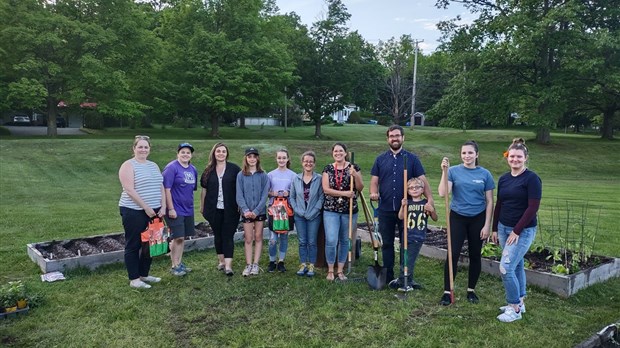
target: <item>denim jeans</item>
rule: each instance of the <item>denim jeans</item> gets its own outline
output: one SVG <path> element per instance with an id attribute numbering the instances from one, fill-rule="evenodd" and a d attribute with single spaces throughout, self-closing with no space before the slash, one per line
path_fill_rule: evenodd
<path id="1" fill-rule="evenodd" d="M 338 258 L 338 263 L 344 263 L 347 261 L 349 246 L 348 233 L 349 223 L 348 225 L 349 216 L 348 214 L 325 211 L 323 213 L 323 218 L 325 233 L 325 250 L 326 262 L 329 264 L 334 264 L 336 260 L 336 253 Z M 357 212 L 352 217 L 353 226 L 355 229 L 357 218 Z"/>
<path id="2" fill-rule="evenodd" d="M 382 249 L 382 255 L 384 266 L 387 270 L 387 280 L 388 282 L 394 279 L 394 273 L 395 255 L 394 244 L 396 232 L 396 228 L 398 228 L 398 235 L 401 236 L 403 231 L 403 220 L 398 219 L 398 212 L 379 212 L 379 231 L 383 240 Z M 400 263 L 402 266 L 402 253 L 399 253 L 400 257 L 399 265 Z"/>
<path id="3" fill-rule="evenodd" d="M 408 275 L 407 280 L 409 285 L 413 282 L 413 278 L 415 263 L 420 252 L 423 242 L 414 241 L 409 239 L 408 243 L 407 254 L 407 259 Z M 400 276 L 401 282 L 404 278 L 404 267 L 401 267 Z"/>
<path id="4" fill-rule="evenodd" d="M 270 261 L 276 261 L 277 256 L 278 252 L 278 243 L 280 248 L 279 253 L 279 258 L 282 262 L 284 260 L 288 247 L 288 232 L 284 233 L 276 233 L 270 230 L 269 251 L 269 257 Z"/>
<path id="5" fill-rule="evenodd" d="M 524 228 L 520 234 L 516 244 L 506 245 L 506 241 L 513 228 L 505 226 L 499 223 L 498 228 L 498 237 L 503 250 L 500 265 L 500 271 L 505 289 L 507 304 L 520 304 L 520 297 L 525 297 L 526 293 L 526 277 L 524 267 L 524 256 L 529 249 L 536 235 L 537 227 Z"/>
<path id="6" fill-rule="evenodd" d="M 295 214 L 295 226 L 297 233 L 299 244 L 299 253 L 300 263 L 308 263 L 315 264 L 317 259 L 317 237 L 321 219 L 320 215 L 311 220 L 308 220 L 302 216 Z"/>

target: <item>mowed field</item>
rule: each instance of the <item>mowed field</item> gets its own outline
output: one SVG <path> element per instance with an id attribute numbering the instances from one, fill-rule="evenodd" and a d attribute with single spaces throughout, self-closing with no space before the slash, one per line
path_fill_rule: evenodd
<path id="1" fill-rule="evenodd" d="M 154 261 L 153 272 L 166 277 L 164 282 L 150 290 L 159 305 L 127 286 L 123 264 L 105 266 L 95 271 L 79 270 L 68 272 L 68 281 L 44 285 L 39 280 L 40 269 L 26 256 L 26 243 L 74 238 L 123 231 L 117 207 L 121 190 L 117 175 L 120 164 L 131 156 L 131 144 L 136 133 L 150 135 L 153 145 L 150 159 L 162 166 L 174 159 L 178 142 L 190 141 L 196 149 L 193 162 L 201 173 L 213 144 L 220 140 L 230 146 L 230 160 L 240 164 L 245 147 L 254 146 L 260 150 L 263 169 L 275 169 L 275 152 L 284 146 L 292 153 L 292 170 L 300 172 L 299 154 L 310 149 L 317 153 L 317 172 L 331 161 L 331 145 L 337 141 L 346 143 L 360 165 L 367 188 L 370 180 L 370 169 L 376 155 L 387 149 L 385 127 L 374 125 L 323 126 L 323 139 L 313 138 L 314 127 L 279 128 L 271 127 L 242 129 L 222 128 L 222 139 L 212 139 L 204 129 L 112 129 L 88 135 L 54 138 L 0 136 L 0 239 L 0 283 L 22 278 L 45 302 L 26 317 L 0 323 L 0 344 L 19 346 L 127 346 L 133 338 L 159 346 L 288 346 L 310 346 L 366 344 L 375 347 L 391 341 L 396 345 L 436 346 L 443 340 L 453 346 L 503 346 L 507 339 L 523 346 L 573 346 L 619 316 L 620 281 L 616 280 L 588 289 L 567 300 L 535 288 L 531 291 L 532 314 L 515 325 L 515 331 L 495 321 L 496 307 L 503 304 L 503 289 L 498 279 L 484 275 L 478 288 L 482 303 L 475 309 L 460 295 L 460 304 L 446 308 L 437 305 L 441 292 L 442 262 L 422 258 L 417 269 L 427 288 L 414 294 L 409 302 L 397 302 L 388 291 L 371 292 L 362 284 L 329 285 L 320 272 L 315 279 L 301 283 L 292 271 L 298 261 L 294 237 L 289 250 L 291 271 L 276 280 L 266 273 L 253 280 L 241 279 L 242 248 L 237 247 L 235 257 L 235 279 L 228 283 L 214 270 L 215 258 L 213 251 L 188 253 L 187 261 L 199 271 L 183 279 L 170 279 L 165 258 Z M 530 130 L 474 130 L 465 132 L 441 128 L 421 127 L 406 131 L 405 148 L 419 155 L 435 194 L 440 226 L 445 222 L 444 204 L 437 194 L 441 157 L 449 156 L 452 164 L 459 163 L 460 144 L 472 138 L 480 144 L 480 164 L 490 170 L 496 179 L 509 169 L 501 155 L 514 137 L 524 137 L 530 150 L 529 168 L 537 172 L 543 180 L 543 199 L 540 216 L 542 236 L 558 228 L 557 213 L 570 214 L 572 223 L 583 225 L 594 254 L 620 257 L 620 233 L 616 222 L 620 214 L 620 142 L 601 140 L 593 136 L 553 133 L 551 145 L 537 145 Z M 370 249 L 366 246 L 358 271 L 363 274 L 370 259 Z M 154 327 L 173 318 L 174 327 L 159 332 Z M 457 279 L 457 290 L 466 288 L 465 271 Z M 563 330 L 545 327 L 563 317 Z M 570 227 L 570 239 L 579 238 L 578 228 Z M 198 194 L 196 194 L 196 221 L 204 221 L 198 211 Z M 308 316 L 301 323 L 298 313 Z M 302 333 L 308 327 L 314 335 Z M 26 338 L 17 334 L 28 331 Z"/>

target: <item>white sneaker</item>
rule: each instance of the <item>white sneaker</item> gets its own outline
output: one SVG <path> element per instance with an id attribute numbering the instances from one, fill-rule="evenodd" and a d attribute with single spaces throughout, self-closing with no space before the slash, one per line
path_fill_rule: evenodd
<path id="1" fill-rule="evenodd" d="M 148 284 L 139 279 L 135 279 L 131 281 L 130 282 L 130 287 L 134 288 L 143 289 L 147 289 L 151 288 L 151 285 Z"/>
<path id="2" fill-rule="evenodd" d="M 251 266 L 250 275 L 258 275 L 260 270 L 258 264 L 252 264 Z"/>
<path id="3" fill-rule="evenodd" d="M 242 273 L 242 276 L 246 277 L 250 275 L 252 269 L 252 265 L 246 265 L 246 266 Z"/>
<path id="4" fill-rule="evenodd" d="M 502 322 L 511 322 L 522 319 L 522 317 L 521 312 L 515 312 L 511 305 L 505 312 L 497 316 L 497 319 Z"/>
<path id="5" fill-rule="evenodd" d="M 157 283 L 161 281 L 161 278 L 152 276 L 145 276 L 147 277 L 143 277 L 139 278 L 144 282 L 155 283 Z"/>
<path id="6" fill-rule="evenodd" d="M 526 313 L 526 308 L 524 303 L 523 303 L 519 305 L 521 315 L 522 314 Z M 499 307 L 499 309 L 501 312 L 505 312 L 508 308 L 512 308 L 511 307 L 510 305 L 504 305 L 506 306 Z"/>

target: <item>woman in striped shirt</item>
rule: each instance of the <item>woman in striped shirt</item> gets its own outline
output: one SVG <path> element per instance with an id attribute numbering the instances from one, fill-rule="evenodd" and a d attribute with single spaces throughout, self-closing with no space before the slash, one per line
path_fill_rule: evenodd
<path id="1" fill-rule="evenodd" d="M 150 219 L 157 216 L 162 217 L 166 211 L 166 206 L 162 175 L 158 166 L 154 162 L 147 160 L 151 146 L 149 137 L 137 135 L 133 144 L 134 157 L 122 163 L 119 172 L 119 179 L 123 190 L 119 202 L 120 213 L 125 233 L 125 248 L 124 257 L 131 287 L 147 289 L 151 287 L 148 283 L 155 283 L 161 281 L 161 278 L 149 276 L 151 257 L 141 253 L 141 232 L 146 229 Z"/>

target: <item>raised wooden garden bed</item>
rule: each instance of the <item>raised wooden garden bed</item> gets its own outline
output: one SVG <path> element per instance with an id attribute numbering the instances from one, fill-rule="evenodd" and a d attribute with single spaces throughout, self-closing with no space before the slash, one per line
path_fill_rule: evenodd
<path id="1" fill-rule="evenodd" d="M 535 269 L 525 269 L 526 277 L 528 285 L 534 285 L 551 291 L 563 297 L 567 297 L 571 296 L 580 290 L 592 285 L 608 280 L 615 277 L 620 277 L 620 258 L 606 257 L 593 255 L 592 259 L 597 259 L 600 263 L 592 267 L 584 268 L 578 272 L 569 275 L 555 274 L 547 271 L 543 271 Z M 430 227 L 428 237 L 419 254 L 424 256 L 441 260 L 445 260 L 447 256 L 447 250 L 445 238 L 445 231 L 438 228 Z M 486 273 L 501 277 L 499 270 L 499 263 L 500 262 L 482 257 L 482 271 Z M 459 265 L 468 266 L 469 263 L 467 254 L 462 254 L 459 258 Z M 537 266 L 536 262 L 531 262 L 532 266 Z"/>
<path id="2" fill-rule="evenodd" d="M 62 272 L 66 270 L 82 267 L 93 269 L 105 264 L 124 262 L 124 232 L 66 240 L 43 242 L 27 244 L 27 252 L 32 261 L 39 265 L 43 273 L 58 271 Z M 202 250 L 214 247 L 214 238 L 207 224 L 201 223 L 196 226 L 196 235 L 187 239 L 185 243 L 185 251 Z M 243 240 L 243 232 L 237 231 L 234 237 L 235 242 Z M 269 229 L 264 229 L 264 238 L 269 239 Z"/>

